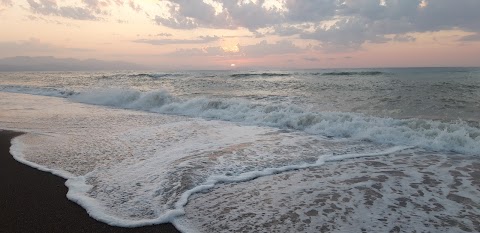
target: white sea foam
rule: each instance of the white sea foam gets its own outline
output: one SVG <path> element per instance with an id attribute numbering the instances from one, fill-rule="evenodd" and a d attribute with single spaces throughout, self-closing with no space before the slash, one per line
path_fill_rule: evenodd
<path id="1" fill-rule="evenodd" d="M 104 160 L 98 161 L 95 169 L 83 175 L 76 175 L 62 170 L 62 157 L 55 153 L 65 153 L 67 149 L 61 147 L 63 143 L 54 137 L 48 144 L 49 148 L 60 146 L 59 150 L 43 150 L 44 140 L 48 140 L 53 136 L 29 133 L 12 140 L 11 152 L 17 160 L 38 169 L 58 175 L 67 179 L 66 185 L 69 189 L 68 198 L 84 207 L 93 218 L 115 226 L 133 227 L 171 222 L 185 213 L 183 208 L 192 194 L 205 191 L 220 183 L 243 182 L 260 177 L 292 170 L 320 166 L 327 162 L 350 158 L 387 155 L 407 148 L 395 147 L 377 152 L 337 154 L 341 151 L 362 151 L 379 150 L 373 145 L 354 144 L 349 146 L 341 141 L 341 148 L 334 149 L 336 142 L 318 141 L 319 138 L 279 132 L 265 128 L 239 126 L 218 122 L 183 121 L 124 133 L 117 139 L 124 137 L 133 144 L 140 147 L 138 152 L 133 152 L 133 157 L 120 159 L 117 163 L 105 167 Z M 55 164 L 60 167 L 53 169 L 41 164 L 42 157 L 35 163 L 25 160 L 25 153 L 36 154 L 39 158 L 44 153 L 54 153 Z M 90 147 L 98 147 L 93 141 L 81 146 L 88 152 Z M 69 156 L 68 158 L 76 160 L 81 164 L 85 163 L 81 157 Z M 148 151 L 152 148 L 162 148 L 153 154 Z M 64 135 L 66 141 L 73 141 L 70 135 Z M 187 229 L 178 222 L 177 226 L 181 229 Z M 337 155 L 332 154 L 331 150 L 336 151 Z M 66 146 L 77 148 L 70 144 Z M 85 169 L 77 168 L 80 172 Z M 140 140 L 145 142 L 139 145 Z"/>
<path id="2" fill-rule="evenodd" d="M 16 159 L 29 165 L 64 177 L 69 190 L 67 197 L 84 207 L 92 217 L 112 225 L 127 227 L 133 227 L 172 221 L 184 213 L 183 207 L 192 194 L 205 191 L 219 183 L 241 182 L 272 174 L 321 165 L 327 161 L 363 156 L 376 156 L 395 152 L 404 148 L 381 145 L 358 141 L 335 140 L 306 134 L 301 132 L 286 132 L 274 128 L 253 126 L 244 126 L 222 121 L 211 121 L 117 109 L 111 109 L 69 102 L 64 99 L 23 95 L 0 94 L 1 107 L 9 109 L 8 114 L 0 115 L 0 126 L 24 131 L 28 133 L 13 140 L 12 153 Z M 3 102 L 22 106 L 22 109 L 13 109 Z"/>
<path id="3" fill-rule="evenodd" d="M 294 171 L 289 171 L 259 178 L 248 182 L 220 184 L 213 188 L 207 193 L 198 193 L 191 196 L 189 202 L 185 207 L 186 215 L 176 220 L 191 231 L 199 232 L 376 232 L 477 232 L 480 228 L 480 211 L 478 207 L 480 188 L 475 178 L 478 173 L 477 159 L 471 156 L 457 155 L 454 160 L 448 155 L 443 154 L 406 151 L 400 154 L 342 161 Z"/>
<path id="4" fill-rule="evenodd" d="M 25 150 L 25 146 L 22 140 L 22 138 L 26 136 L 24 135 L 13 138 L 11 143 L 10 152 L 14 159 L 22 163 L 39 170 L 51 173 L 66 179 L 72 179 L 76 177 L 76 176 L 67 171 L 57 169 L 53 169 L 46 166 L 29 161 L 24 157 L 23 151 Z"/>
<path id="5" fill-rule="evenodd" d="M 79 94 L 71 97 L 75 101 L 86 103 L 141 110 L 166 114 L 171 114 L 246 123 L 247 124 L 299 130 L 312 134 L 332 137 L 349 138 L 357 140 L 367 140 L 379 143 L 402 145 L 417 146 L 422 148 L 440 151 L 452 151 L 469 154 L 477 154 L 480 149 L 480 129 L 470 126 L 464 122 L 447 123 L 438 121 L 417 119 L 400 119 L 373 117 L 354 113 L 330 112 L 311 112 L 292 105 L 268 105 L 258 104 L 239 99 L 198 98 L 183 100 L 176 97 L 165 91 L 142 92 L 134 90 L 113 89 L 111 90 L 98 90 Z"/>
<path id="6" fill-rule="evenodd" d="M 327 162 L 364 157 L 386 155 L 409 149 L 405 147 L 393 147 L 382 151 L 367 153 L 334 155 L 330 154 L 320 155 L 318 160 L 312 163 L 302 162 L 296 164 L 277 167 L 268 167 L 262 170 L 255 170 L 258 167 L 243 167 L 239 170 L 253 170 L 232 176 L 230 172 L 236 173 L 229 166 L 227 174 L 215 174 L 208 177 L 202 183 L 195 183 L 185 186 L 180 185 L 177 180 L 172 180 L 167 173 L 173 169 L 169 167 L 179 159 L 178 153 L 175 157 L 176 160 L 169 161 L 159 155 L 143 162 L 137 161 L 129 166 L 132 161 L 120 164 L 113 169 L 101 170 L 96 170 L 83 176 L 75 177 L 65 173 L 39 166 L 24 160 L 19 160 L 40 169 L 68 178 L 66 185 L 69 189 L 68 198 L 84 207 L 91 216 L 96 219 L 114 226 L 129 227 L 134 227 L 172 222 L 180 229 L 190 229 L 181 221 L 175 221 L 178 217 L 185 214 L 184 206 L 188 203 L 189 197 L 196 193 L 207 191 L 219 183 L 233 183 L 249 181 L 256 178 L 289 171 L 320 166 Z M 11 151 L 18 157 L 21 157 L 20 142 L 14 141 L 15 149 Z M 177 190 L 172 194 L 155 198 L 158 192 L 170 193 L 164 189 L 173 189 Z M 92 191 L 100 187 L 104 190 L 92 196 Z M 173 177 L 177 179 L 194 178 L 183 175 Z M 171 200 L 173 204 L 169 206 L 168 202 L 162 202 L 162 198 Z M 216 168 L 217 172 L 224 170 L 222 165 Z M 95 185 L 90 184 L 89 179 L 95 179 Z M 155 183 L 148 180 L 155 175 Z M 236 134 L 237 142 L 243 136 Z M 150 215 L 152 210 L 155 214 L 153 219 Z M 195 145 L 195 151 L 199 150 L 199 145 Z M 262 163 L 254 162 L 261 168 Z M 189 163 L 186 167 L 196 166 Z M 206 172 L 215 172 L 215 168 Z M 246 133 L 251 136 L 252 131 Z M 181 165 L 174 168 L 181 169 Z M 194 187 L 186 190 L 190 186 Z M 105 176 L 104 172 L 109 173 Z M 262 160 L 266 159 L 262 156 Z M 231 161 L 234 163 L 239 161 Z"/>
<path id="7" fill-rule="evenodd" d="M 415 146 L 436 151 L 453 151 L 466 154 L 473 154 L 477 155 L 480 150 L 480 129 L 461 121 L 453 122 L 447 122 L 419 119 L 399 119 L 375 117 L 355 113 L 337 112 L 319 112 L 309 111 L 293 105 L 282 104 L 268 105 L 255 103 L 241 99 L 229 99 L 198 97 L 191 99 L 181 99 L 164 90 L 144 92 L 132 89 L 99 89 L 78 93 L 72 91 L 49 88 L 43 88 L 16 86 L 1 86 L 1 91 L 60 97 L 66 97 L 75 101 L 85 103 L 169 114 L 245 123 L 251 125 L 265 126 L 304 131 L 310 134 L 359 140 L 366 140 L 378 143 Z"/>

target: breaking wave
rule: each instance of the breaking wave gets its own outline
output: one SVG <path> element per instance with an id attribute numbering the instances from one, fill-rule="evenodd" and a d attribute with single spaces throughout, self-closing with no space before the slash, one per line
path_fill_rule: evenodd
<path id="1" fill-rule="evenodd" d="M 340 138 L 351 138 L 357 140 L 365 140 L 377 143 L 399 145 L 415 146 L 426 149 L 438 151 L 450 151 L 467 154 L 479 154 L 480 148 L 480 129 L 460 120 L 456 122 L 446 122 L 422 119 L 401 119 L 374 117 L 356 113 L 342 112 L 313 112 L 294 105 L 284 104 L 261 104 L 242 99 L 230 99 L 199 97 L 190 99 L 181 99 L 164 90 L 144 92 L 131 89 L 110 89 L 94 90 L 79 93 L 72 91 L 53 88 L 45 88 L 14 86 L 1 86 L 0 91 L 59 97 L 67 98 L 77 102 L 152 112 L 166 114 L 177 115 L 242 123 L 250 125 L 265 126 L 293 130 L 303 131 L 309 134 Z"/>
<path id="2" fill-rule="evenodd" d="M 469 125 L 464 121 L 452 122 L 447 122 L 419 119 L 400 119 L 373 117 L 355 113 L 335 112 L 310 112 L 294 105 L 280 104 L 271 105 L 259 104 L 240 99 L 205 98 L 181 99 L 172 95 L 168 92 L 163 90 L 157 91 L 144 92 L 128 89 L 109 89 L 92 91 L 70 96 L 72 100 L 84 103 L 147 111 L 165 114 L 179 115 L 243 123 L 253 125 L 274 127 L 284 129 L 304 131 L 310 134 L 341 138 L 350 138 L 358 140 L 365 140 L 385 144 L 415 146 L 426 149 L 441 151 L 451 151 L 468 154 L 477 154 L 480 149 L 480 129 Z"/>

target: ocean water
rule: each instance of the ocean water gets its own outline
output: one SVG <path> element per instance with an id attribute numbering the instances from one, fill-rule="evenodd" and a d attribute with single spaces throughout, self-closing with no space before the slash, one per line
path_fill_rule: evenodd
<path id="1" fill-rule="evenodd" d="M 83 206 L 93 218 L 115 226 L 132 227 L 171 222 L 185 232 L 480 232 L 480 68 L 405 68 L 400 69 L 371 69 L 263 71 L 113 72 L 44 72 L 0 73 L 0 128 L 27 132 L 14 140 L 11 151 L 16 159 L 31 166 L 66 178 L 69 190 L 67 197 Z"/>

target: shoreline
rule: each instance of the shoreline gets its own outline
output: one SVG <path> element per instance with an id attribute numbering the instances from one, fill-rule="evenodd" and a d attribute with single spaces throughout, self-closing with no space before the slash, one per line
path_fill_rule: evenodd
<path id="1" fill-rule="evenodd" d="M 77 232 L 114 232 L 137 233 L 164 232 L 168 233 L 179 232 L 172 224 L 163 224 L 133 228 L 114 227 L 91 218 L 85 210 L 77 204 L 67 199 L 66 194 L 68 190 L 64 183 L 67 180 L 49 173 L 38 170 L 16 161 L 10 153 L 11 140 L 23 133 L 17 132 L 0 130 L 0 187 L 2 187 L 0 194 L 0 230 L 13 233 L 18 232 L 68 232 L 72 233 Z"/>

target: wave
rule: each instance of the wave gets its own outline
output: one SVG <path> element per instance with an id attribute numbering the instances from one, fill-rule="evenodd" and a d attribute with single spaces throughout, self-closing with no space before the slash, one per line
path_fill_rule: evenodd
<path id="1" fill-rule="evenodd" d="M 349 138 L 357 140 L 365 140 L 377 143 L 385 144 L 417 146 L 421 148 L 438 151 L 450 151 L 467 154 L 479 154 L 480 148 L 480 129 L 463 121 L 449 122 L 421 119 L 399 119 L 375 117 L 356 113 L 342 112 L 311 112 L 294 105 L 282 104 L 260 104 L 241 99 L 229 99 L 201 97 L 189 99 L 182 99 L 172 95 L 168 92 L 163 90 L 146 92 L 130 89 L 111 89 L 93 90 L 79 93 L 72 91 L 54 88 L 45 88 L 18 86 L 0 86 L 0 91 L 50 96 L 67 98 L 77 102 L 160 113 L 243 123 L 250 125 L 266 126 L 284 129 L 303 131 L 310 134 L 340 138 Z"/>
<path id="2" fill-rule="evenodd" d="M 354 76 L 352 75 L 359 76 L 376 76 L 386 74 L 386 73 L 378 71 L 359 71 L 357 72 L 336 72 L 318 73 L 313 73 L 313 75 L 333 76 Z"/>
<path id="3" fill-rule="evenodd" d="M 132 77 L 133 78 L 138 77 L 142 77 L 159 78 L 168 76 L 171 74 L 150 74 L 143 73 L 139 74 L 136 74 L 128 75 L 128 77 Z"/>
<path id="4" fill-rule="evenodd" d="M 127 76 L 133 78 L 140 77 L 159 78 L 168 77 L 177 77 L 184 76 L 183 74 L 169 73 L 142 73 L 138 74 L 132 74 Z"/>
<path id="5" fill-rule="evenodd" d="M 461 121 L 451 123 L 438 121 L 417 119 L 400 119 L 373 117 L 355 113 L 333 112 L 310 112 L 296 106 L 283 104 L 268 105 L 252 103 L 246 100 L 236 99 L 207 98 L 203 97 L 190 99 L 180 99 L 163 90 L 158 91 L 142 92 L 134 90 L 117 89 L 91 91 L 70 96 L 72 100 L 84 103 L 147 111 L 165 114 L 179 115 L 243 123 L 251 125 L 266 126 L 286 129 L 303 131 L 311 134 L 329 137 L 350 138 L 357 140 L 365 140 L 384 144 L 416 146 L 421 148 L 438 151 L 451 151 L 468 154 L 477 154 L 480 149 L 480 129 L 469 125 L 465 122 Z"/>
<path id="6" fill-rule="evenodd" d="M 289 76 L 292 74 L 284 73 L 236 73 L 238 74 L 233 74 L 229 76 L 235 78 L 248 77 L 256 76 L 269 77 L 278 77 Z"/>
<path id="7" fill-rule="evenodd" d="M 78 94 L 77 92 L 70 90 L 57 88 L 39 87 L 19 86 L 11 85 L 8 85 L 4 86 L 0 86 L 0 91 L 6 92 L 17 93 L 36 95 L 48 96 L 57 97 L 67 97 Z"/>

